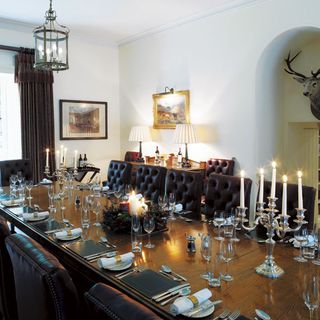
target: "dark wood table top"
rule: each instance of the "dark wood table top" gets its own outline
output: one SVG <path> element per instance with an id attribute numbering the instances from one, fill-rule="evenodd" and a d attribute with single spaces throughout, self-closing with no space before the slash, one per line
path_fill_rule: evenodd
<path id="1" fill-rule="evenodd" d="M 240 234 L 241 241 L 234 244 L 236 252 L 235 258 L 230 262 L 229 270 L 235 279 L 231 282 L 222 282 L 221 288 L 210 288 L 213 295 L 212 300 L 222 299 L 223 303 L 217 307 L 213 315 L 218 315 L 225 308 L 232 310 L 239 309 L 241 314 L 253 320 L 255 308 L 265 310 L 273 319 L 309 319 L 309 312 L 303 301 L 303 283 L 305 274 L 313 272 L 320 273 L 320 268 L 311 263 L 299 263 L 293 260 L 293 257 L 299 254 L 298 250 L 287 244 L 276 244 L 274 252 L 276 261 L 286 272 L 280 279 L 269 279 L 255 273 L 255 267 L 262 263 L 266 254 L 265 245 L 259 243 Z M 208 286 L 206 281 L 200 278 L 206 267 L 205 263 L 201 257 L 199 233 L 209 232 L 213 235 L 217 232 L 212 226 L 200 221 L 187 222 L 181 219 L 168 222 L 168 231 L 156 233 L 151 236 L 151 240 L 155 245 L 154 249 L 143 248 L 141 255 L 136 253 L 135 264 L 158 271 L 162 264 L 167 264 L 176 272 L 186 277 L 191 285 L 192 293 Z M 114 277 L 116 273 L 99 269 L 96 262 L 89 263 L 66 249 L 59 243 L 38 230 L 32 223 L 26 223 L 10 212 L 9 208 L 1 208 L 1 214 L 56 255 L 63 264 L 73 265 L 76 271 L 80 265 L 86 276 L 94 281 L 102 281 L 114 286 L 148 306 L 164 318 L 174 319 L 169 313 L 169 307 L 161 307 L 128 287 L 122 282 Z M 130 235 L 108 232 L 107 236 L 110 241 L 117 246 L 118 253 L 122 254 L 131 250 Z M 73 198 L 64 200 L 67 207 L 65 215 L 74 226 L 81 226 L 80 219 L 80 209 L 75 207 Z M 39 186 L 32 189 L 33 204 L 38 204 L 44 209 L 48 207 L 47 191 L 45 186 Z M 98 241 L 101 235 L 105 235 L 101 228 L 91 226 L 84 236 Z M 185 234 L 196 236 L 196 254 L 190 254 L 186 251 L 187 243 Z M 214 239 L 213 256 L 218 252 L 220 243 Z M 81 199 L 88 191 L 76 191 Z M 61 214 L 59 209 L 56 214 L 56 220 L 61 220 Z M 320 312 L 314 314 L 314 319 L 318 319 Z M 95 222 L 95 217 L 91 215 L 91 222 Z M 147 238 L 143 236 L 143 242 L 146 243 Z M 221 264 L 224 271 L 226 264 Z M 103 198 L 104 204 L 109 200 Z M 205 319 L 213 319 L 212 315 Z"/>

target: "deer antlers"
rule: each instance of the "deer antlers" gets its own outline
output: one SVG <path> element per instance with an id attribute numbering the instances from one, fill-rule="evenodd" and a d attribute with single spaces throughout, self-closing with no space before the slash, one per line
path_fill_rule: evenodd
<path id="1" fill-rule="evenodd" d="M 287 70 L 286 67 L 284 70 L 288 73 L 296 76 L 300 78 L 305 79 L 307 78 L 304 74 L 297 72 L 292 69 L 291 64 L 301 52 L 300 50 L 292 59 L 290 56 L 291 52 L 289 51 L 288 57 L 285 60 L 287 66 Z M 317 72 L 315 72 L 311 71 L 312 77 L 317 78 L 317 77 L 320 73 L 320 67 Z"/>

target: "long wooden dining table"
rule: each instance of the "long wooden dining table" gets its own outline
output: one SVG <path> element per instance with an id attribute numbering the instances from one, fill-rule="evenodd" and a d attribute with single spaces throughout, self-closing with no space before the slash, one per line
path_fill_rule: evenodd
<path id="1" fill-rule="evenodd" d="M 266 254 L 265 244 L 259 243 L 247 235 L 239 233 L 240 242 L 234 243 L 235 251 L 234 259 L 229 263 L 229 271 L 235 280 L 228 282 L 223 281 L 220 288 L 209 288 L 213 294 L 211 300 L 222 300 L 222 304 L 216 306 L 214 314 L 203 319 L 212 319 L 226 308 L 230 310 L 240 310 L 241 314 L 252 320 L 255 316 L 255 309 L 261 309 L 268 313 L 272 319 L 309 319 L 309 312 L 303 301 L 303 286 L 305 275 L 314 272 L 319 273 L 320 267 L 316 266 L 310 262 L 300 263 L 294 261 L 293 257 L 299 254 L 299 250 L 293 248 L 291 244 L 276 243 L 274 253 L 276 261 L 286 272 L 280 279 L 269 279 L 255 273 L 255 267 L 262 263 Z M 196 219 L 188 222 L 182 219 L 168 221 L 166 231 L 153 233 L 150 240 L 156 246 L 152 249 L 143 248 L 141 253 L 136 253 L 134 265 L 158 271 L 163 264 L 170 266 L 175 272 L 184 276 L 190 282 L 192 293 L 209 286 L 200 276 L 206 269 L 206 263 L 201 256 L 199 234 L 204 233 L 216 234 L 217 230 L 211 225 Z M 116 278 L 117 272 L 109 271 L 99 268 L 96 261 L 90 263 L 64 247 L 64 242 L 58 241 L 38 229 L 37 223 L 27 222 L 12 213 L 11 208 L 2 206 L 0 212 L 5 218 L 26 234 L 41 244 L 50 252 L 55 255 L 70 273 L 81 292 L 87 291 L 93 283 L 102 282 L 107 283 L 147 306 L 164 319 L 185 318 L 181 316 L 173 317 L 169 311 L 169 306 L 162 306 L 129 287 L 123 281 Z M 81 241 L 89 238 L 98 241 L 101 236 L 106 236 L 110 242 L 116 246 L 119 254 L 131 251 L 131 239 L 129 234 L 125 233 L 104 232 L 102 228 L 94 226 L 95 217 L 92 213 L 90 228 L 84 232 Z M 73 191 L 73 196 L 64 200 L 66 205 L 65 218 L 76 227 L 81 227 L 81 209 L 75 205 L 74 199 L 77 194 L 81 201 L 89 191 L 83 190 Z M 46 186 L 38 186 L 32 189 L 32 205 L 37 204 L 45 211 L 48 207 L 48 196 Z M 196 253 L 188 253 L 186 235 L 193 235 L 196 239 Z M 219 252 L 220 242 L 214 239 L 213 252 L 213 257 Z M 56 220 L 61 220 L 61 212 L 57 203 Z M 109 201 L 105 196 L 102 200 L 105 206 Z M 320 312 L 316 312 L 313 319 L 318 319 Z M 209 266 L 214 268 L 215 258 Z M 225 263 L 219 266 L 224 271 Z M 143 237 L 144 245 L 148 237 Z"/>

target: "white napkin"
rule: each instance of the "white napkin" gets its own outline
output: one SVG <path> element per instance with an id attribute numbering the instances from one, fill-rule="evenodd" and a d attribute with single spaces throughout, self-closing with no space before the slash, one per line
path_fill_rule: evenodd
<path id="1" fill-rule="evenodd" d="M 122 263 L 132 261 L 134 257 L 134 254 L 131 252 L 129 252 L 122 255 L 114 257 L 108 258 L 102 258 L 98 259 L 97 263 L 100 268 L 110 268 L 121 262 Z"/>
<path id="2" fill-rule="evenodd" d="M 10 200 L 3 200 L 2 199 L 1 204 L 5 206 L 10 206 L 8 207 L 12 206 L 19 205 L 24 201 L 21 199 L 12 199 Z"/>
<path id="3" fill-rule="evenodd" d="M 184 298 L 179 298 L 176 300 L 174 302 L 170 307 L 170 312 L 174 315 L 176 315 L 187 312 L 193 309 L 195 306 L 191 300 L 187 297 L 182 297 Z M 195 297 L 197 300 L 199 305 L 208 300 L 212 295 L 211 291 L 206 288 L 205 288 L 193 294 L 191 297 Z"/>
<path id="4" fill-rule="evenodd" d="M 181 204 L 176 204 L 175 207 L 175 212 L 181 212 L 183 209 L 183 205 Z"/>
<path id="5" fill-rule="evenodd" d="M 82 233 L 82 229 L 80 228 L 77 228 L 73 229 L 65 230 L 57 232 L 54 234 L 57 239 L 61 238 L 65 238 L 69 236 L 80 236 Z"/>
<path id="6" fill-rule="evenodd" d="M 23 219 L 26 220 L 31 220 L 35 218 L 37 215 L 40 218 L 44 218 L 49 216 L 49 212 L 47 211 L 43 211 L 45 212 L 41 212 L 27 213 L 23 213 Z"/>
<path id="7" fill-rule="evenodd" d="M 312 247 L 316 245 L 316 242 L 313 236 L 312 235 L 308 235 L 307 240 L 302 243 L 302 246 L 307 247 Z M 293 238 L 288 241 L 291 242 L 292 242 L 294 247 L 296 248 L 300 248 L 301 245 L 300 242 Z"/>

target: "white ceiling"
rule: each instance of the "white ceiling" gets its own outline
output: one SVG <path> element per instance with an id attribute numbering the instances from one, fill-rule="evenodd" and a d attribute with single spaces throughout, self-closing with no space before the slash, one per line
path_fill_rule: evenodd
<path id="1" fill-rule="evenodd" d="M 221 11 L 259 0 L 53 0 L 53 7 L 57 13 L 59 23 L 68 26 L 72 32 L 80 33 L 88 36 L 118 43 L 123 43 L 139 37 L 143 35 L 161 30 L 195 19 Z M 44 14 L 49 6 L 49 0 L 0 0 L 0 18 L 25 24 L 35 26 L 43 23 L 44 19 Z"/>

